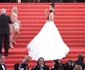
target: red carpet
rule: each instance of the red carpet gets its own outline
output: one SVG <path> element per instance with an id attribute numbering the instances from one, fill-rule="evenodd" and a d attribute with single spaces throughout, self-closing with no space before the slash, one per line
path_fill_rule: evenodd
<path id="1" fill-rule="evenodd" d="M 68 46 L 70 49 L 70 51 L 68 55 L 61 61 L 65 62 L 69 59 L 75 60 L 77 59 L 77 55 L 79 54 L 83 54 L 85 58 L 85 3 L 56 3 L 55 8 L 55 23 L 59 30 L 62 37 L 64 41 Z M 49 8 L 49 4 L 47 3 L 24 3 L 20 4 L 12 3 L 1 3 L 0 5 L 0 9 L 2 8 L 6 8 L 7 10 L 7 14 L 10 15 L 12 7 L 15 6 L 17 6 L 19 10 L 19 19 L 20 19 L 22 23 L 21 24 L 21 33 L 18 39 L 17 38 L 18 45 L 14 45 L 15 48 L 14 49 L 10 49 L 9 52 L 9 56 L 6 57 L 6 61 L 5 61 L 7 68 L 7 70 L 13 70 L 14 63 L 20 62 L 27 53 L 26 45 L 33 39 L 40 30 L 45 23 L 47 17 L 46 17 L 44 12 L 46 8 Z M 34 61 L 30 61 L 30 65 L 29 66 L 30 68 L 36 64 L 36 62 Z M 53 65 L 53 61 L 49 61 L 45 63 L 51 67 Z M 56 54 L 55 56 L 57 56 Z"/>

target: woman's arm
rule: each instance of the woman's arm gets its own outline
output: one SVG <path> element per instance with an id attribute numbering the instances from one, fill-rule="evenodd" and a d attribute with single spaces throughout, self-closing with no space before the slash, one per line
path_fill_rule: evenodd
<path id="1" fill-rule="evenodd" d="M 48 11 L 47 13 L 48 10 L 46 8 L 45 13 L 47 17 L 48 15 Z"/>
<path id="2" fill-rule="evenodd" d="M 11 16 L 11 20 L 12 22 L 16 22 L 21 23 L 18 19 L 13 13 Z"/>
<path id="3" fill-rule="evenodd" d="M 11 15 L 11 21 L 14 22 L 15 18 L 15 17 L 12 13 Z"/>

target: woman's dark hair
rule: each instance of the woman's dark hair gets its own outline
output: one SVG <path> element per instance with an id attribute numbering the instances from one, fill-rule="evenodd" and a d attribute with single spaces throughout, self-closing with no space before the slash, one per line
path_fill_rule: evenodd
<path id="1" fill-rule="evenodd" d="M 81 54 L 78 55 L 78 60 L 83 61 L 84 59 L 83 55 Z"/>
<path id="2" fill-rule="evenodd" d="M 37 65 L 39 65 L 39 60 L 42 59 L 43 59 L 44 63 L 45 66 L 45 62 L 43 57 L 40 57 L 37 62 Z"/>
<path id="3" fill-rule="evenodd" d="M 55 7 L 55 4 L 53 3 L 49 5 L 53 8 Z"/>

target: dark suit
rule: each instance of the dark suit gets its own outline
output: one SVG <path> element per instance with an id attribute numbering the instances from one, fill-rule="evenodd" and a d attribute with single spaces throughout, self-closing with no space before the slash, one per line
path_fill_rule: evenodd
<path id="1" fill-rule="evenodd" d="M 4 37 L 4 45 L 5 53 L 8 53 L 9 45 L 9 33 L 10 35 L 9 23 L 11 24 L 12 23 L 10 17 L 4 14 L 3 13 L 0 17 L 0 54 L 2 54 L 2 41 Z"/>
<path id="2" fill-rule="evenodd" d="M 0 70 L 3 70 L 1 63 L 0 65 Z M 3 64 L 5 69 L 6 70 L 6 68 L 5 64 Z"/>
<path id="3" fill-rule="evenodd" d="M 64 64 L 57 64 L 59 65 L 55 64 L 56 65 L 52 66 L 51 70 L 64 70 Z"/>
<path id="4" fill-rule="evenodd" d="M 65 65 L 65 70 L 73 70 L 74 68 L 75 67 L 71 64 L 70 66 L 67 62 Z"/>
<path id="5" fill-rule="evenodd" d="M 84 70 L 85 66 L 85 65 L 82 61 L 78 60 L 74 62 L 76 63 L 74 64 L 81 65 L 82 66 L 82 70 Z"/>
<path id="6" fill-rule="evenodd" d="M 27 67 L 28 69 L 29 70 L 28 65 L 29 64 L 23 64 L 21 63 L 21 68 L 25 68 L 23 69 L 26 70 Z M 14 70 L 19 70 L 19 65 L 20 63 L 16 63 L 14 66 Z"/>
<path id="7" fill-rule="evenodd" d="M 39 65 L 36 65 L 35 67 L 30 70 L 40 70 L 41 68 Z M 44 70 L 50 70 L 48 66 L 46 65 L 45 64 L 42 68 Z"/>

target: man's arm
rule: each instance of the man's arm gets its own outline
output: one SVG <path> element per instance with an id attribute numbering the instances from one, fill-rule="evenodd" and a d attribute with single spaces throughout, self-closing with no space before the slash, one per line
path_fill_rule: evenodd
<path id="1" fill-rule="evenodd" d="M 13 24 L 12 23 L 10 16 L 8 16 L 9 22 L 9 24 Z"/>

